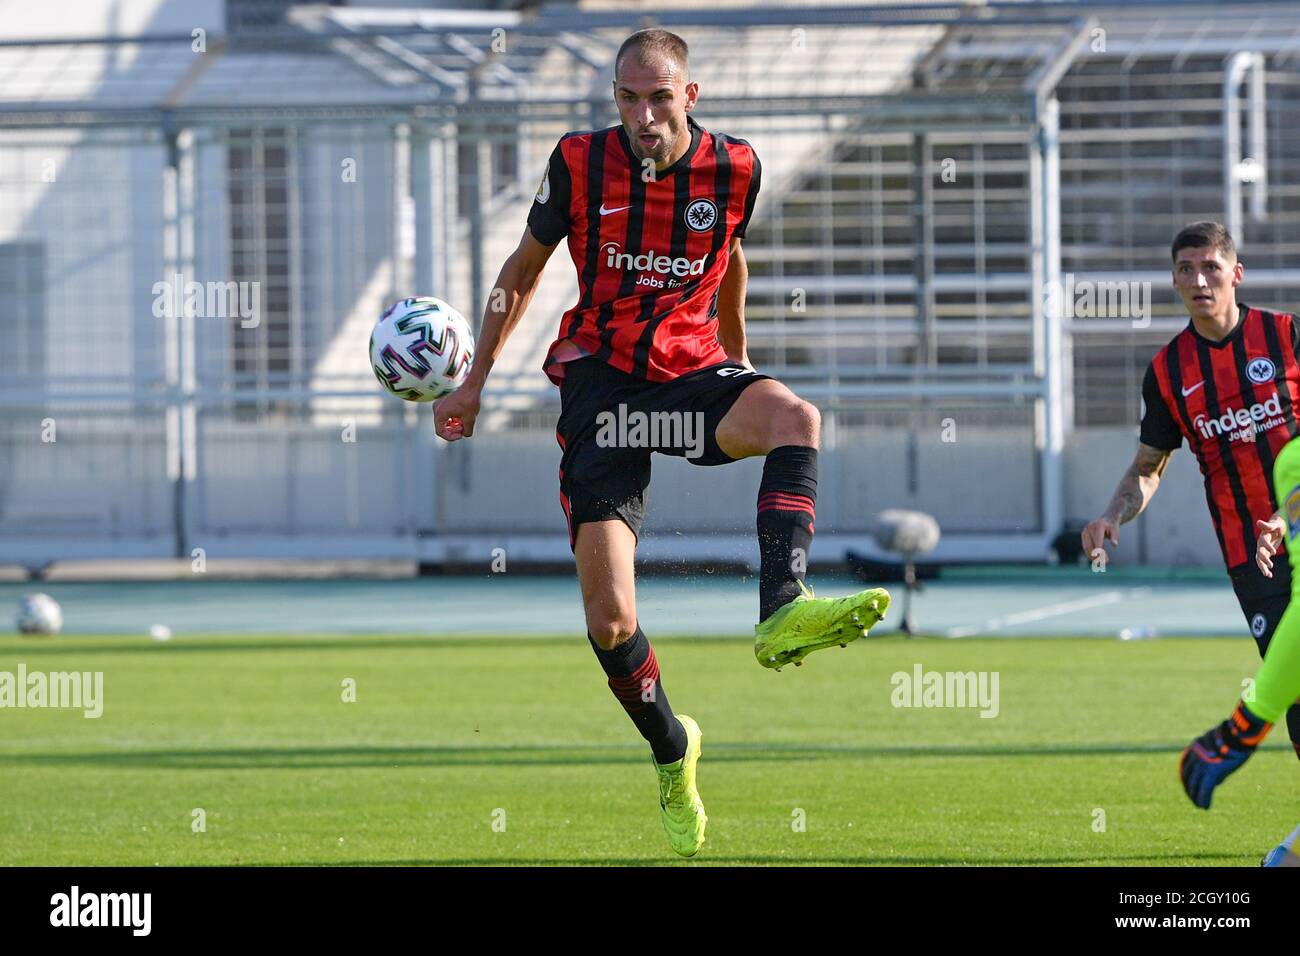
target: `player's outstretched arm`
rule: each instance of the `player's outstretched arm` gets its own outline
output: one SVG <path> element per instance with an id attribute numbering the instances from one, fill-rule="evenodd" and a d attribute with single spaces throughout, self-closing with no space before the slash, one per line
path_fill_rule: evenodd
<path id="1" fill-rule="evenodd" d="M 436 433 L 445 440 L 452 441 L 472 436 L 479 411 L 482 391 L 487 377 L 510 335 L 517 326 L 536 290 L 546 263 L 556 246 L 542 245 L 526 227 L 517 249 L 505 260 L 486 306 L 473 363 L 464 383 L 454 392 L 434 404 Z"/>
<path id="2" fill-rule="evenodd" d="M 1103 550 L 1107 541 L 1114 545 L 1119 544 L 1119 526 L 1141 514 L 1157 490 L 1162 476 L 1172 455 L 1172 450 L 1155 448 L 1139 442 L 1137 454 L 1122 478 L 1103 515 L 1087 525 L 1082 534 L 1082 541 L 1086 554 L 1094 558 L 1098 549 Z"/>
<path id="3" fill-rule="evenodd" d="M 728 357 L 733 362 L 752 367 L 747 354 L 747 343 L 744 318 L 744 306 L 747 288 L 748 270 L 739 238 L 732 238 L 728 267 L 719 289 L 718 302 L 718 338 Z"/>

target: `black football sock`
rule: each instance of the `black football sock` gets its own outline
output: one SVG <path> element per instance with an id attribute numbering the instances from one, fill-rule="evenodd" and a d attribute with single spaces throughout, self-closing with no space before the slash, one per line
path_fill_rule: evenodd
<path id="1" fill-rule="evenodd" d="M 760 551 L 760 623 L 801 593 L 799 585 L 804 579 L 814 528 L 818 450 L 811 447 L 788 445 L 773 449 L 766 457 L 758 498 L 757 527 Z"/>
<path id="2" fill-rule="evenodd" d="M 652 646 L 638 625 L 636 632 L 625 642 L 612 650 L 601 649 L 588 633 L 589 640 L 608 678 L 610 688 L 653 751 L 656 762 L 662 764 L 675 762 L 685 755 L 687 743 L 685 731 L 674 715 L 662 687 L 657 660 Z"/>

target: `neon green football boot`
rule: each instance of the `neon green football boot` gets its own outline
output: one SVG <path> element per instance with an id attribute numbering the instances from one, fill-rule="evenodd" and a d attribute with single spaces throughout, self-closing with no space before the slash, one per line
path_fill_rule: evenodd
<path id="1" fill-rule="evenodd" d="M 839 599 L 817 598 L 803 582 L 798 581 L 802 593 L 755 627 L 755 657 L 765 667 L 779 669 L 790 663 L 800 666 L 804 658 L 814 651 L 838 644 L 843 647 L 853 640 L 866 636 L 870 628 L 883 619 L 890 603 L 890 596 L 885 589 L 870 589 Z"/>
<path id="2" fill-rule="evenodd" d="M 672 849 L 682 857 L 694 857 L 704 843 L 707 818 L 696 784 L 696 767 L 702 751 L 702 734 L 698 725 L 690 716 L 675 715 L 687 734 L 687 747 L 684 757 L 670 764 L 654 763 L 659 779 L 661 817 Z"/>

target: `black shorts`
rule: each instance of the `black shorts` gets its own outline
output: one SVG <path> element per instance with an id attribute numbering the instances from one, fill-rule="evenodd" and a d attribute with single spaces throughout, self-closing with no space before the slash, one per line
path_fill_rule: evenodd
<path id="1" fill-rule="evenodd" d="M 560 388 L 562 408 L 556 435 L 563 452 L 560 467 L 560 499 L 567 518 L 572 549 L 580 523 L 619 518 L 639 537 L 644 518 L 646 493 L 651 474 L 651 454 L 655 452 L 682 457 L 696 465 L 717 465 L 735 461 L 718 447 L 715 435 L 719 424 L 746 386 L 769 377 L 729 361 L 700 369 L 668 382 L 650 382 L 621 371 L 592 356 L 567 362 Z"/>
<path id="2" fill-rule="evenodd" d="M 1291 595 L 1291 569 L 1288 557 L 1284 551 L 1280 551 L 1275 557 L 1273 566 L 1274 578 L 1266 578 L 1253 562 L 1228 572 L 1233 588 L 1252 635 L 1256 640 L 1260 655 L 1263 657 L 1279 622 L 1288 605 Z"/>

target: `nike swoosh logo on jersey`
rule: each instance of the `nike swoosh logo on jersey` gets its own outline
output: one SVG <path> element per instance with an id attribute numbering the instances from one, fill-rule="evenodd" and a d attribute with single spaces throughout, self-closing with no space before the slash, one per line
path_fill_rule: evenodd
<path id="1" fill-rule="evenodd" d="M 1202 381 L 1188 388 L 1182 388 L 1181 391 L 1183 397 L 1187 397 L 1205 384 L 1206 382 Z"/>
<path id="2" fill-rule="evenodd" d="M 603 203 L 598 211 L 601 216 L 605 216 L 627 210 L 632 207 L 629 205 L 611 209 L 607 209 Z"/>

